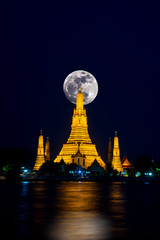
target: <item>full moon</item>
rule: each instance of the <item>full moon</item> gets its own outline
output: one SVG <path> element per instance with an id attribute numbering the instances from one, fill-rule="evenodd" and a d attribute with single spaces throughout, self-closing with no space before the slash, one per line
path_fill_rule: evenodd
<path id="1" fill-rule="evenodd" d="M 83 104 L 86 105 L 90 103 L 94 100 L 97 95 L 98 91 L 98 85 L 96 80 L 94 76 L 90 73 L 86 71 L 82 70 L 78 70 L 69 74 L 66 78 L 63 85 L 63 89 L 66 96 L 69 101 L 70 101 L 74 104 L 76 104 L 76 99 L 79 88 L 79 86 L 81 86 L 81 90 L 83 94 Z"/>

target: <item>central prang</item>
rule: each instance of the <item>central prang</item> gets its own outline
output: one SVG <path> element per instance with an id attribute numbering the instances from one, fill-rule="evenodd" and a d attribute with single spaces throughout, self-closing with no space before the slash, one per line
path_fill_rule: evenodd
<path id="1" fill-rule="evenodd" d="M 86 169 L 96 160 L 100 166 L 106 169 L 106 165 L 98 154 L 96 147 L 91 141 L 90 137 L 89 137 L 87 121 L 86 110 L 83 105 L 83 94 L 81 91 L 81 87 L 79 87 L 79 89 L 76 100 L 76 107 L 74 110 L 72 120 L 71 131 L 70 135 L 66 144 L 63 144 L 63 146 L 58 156 L 57 157 L 54 162 L 60 162 L 63 158 L 63 160 L 66 164 L 75 163 L 76 163 Z"/>

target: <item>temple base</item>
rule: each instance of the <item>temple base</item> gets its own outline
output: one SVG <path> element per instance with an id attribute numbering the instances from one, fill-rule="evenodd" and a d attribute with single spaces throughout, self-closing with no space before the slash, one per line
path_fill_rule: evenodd
<path id="1" fill-rule="evenodd" d="M 36 170 L 34 171 L 39 170 L 43 163 L 45 163 L 45 159 L 44 156 L 37 156 L 35 165 L 34 166 L 33 170 Z"/>
<path id="2" fill-rule="evenodd" d="M 100 166 L 104 168 L 102 169 L 106 169 L 106 165 L 98 154 L 96 148 L 94 144 L 81 143 L 78 148 L 78 143 L 71 143 L 69 144 L 64 144 L 62 148 L 62 149 L 57 157 L 54 161 L 55 162 L 60 162 L 62 158 L 66 164 L 74 163 L 73 162 L 73 157 L 71 156 L 76 155 L 76 154 L 79 148 L 81 154 L 84 155 L 85 155 L 85 164 L 82 166 L 86 169 L 93 163 L 95 159 L 96 159 Z"/>
<path id="3" fill-rule="evenodd" d="M 118 171 L 119 172 L 123 172 L 123 170 L 121 162 L 120 157 L 114 157 L 112 163 L 113 169 Z"/>

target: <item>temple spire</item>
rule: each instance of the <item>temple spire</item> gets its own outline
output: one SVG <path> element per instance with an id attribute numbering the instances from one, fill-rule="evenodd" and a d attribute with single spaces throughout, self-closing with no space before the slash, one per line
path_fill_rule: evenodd
<path id="1" fill-rule="evenodd" d="M 108 163 L 110 163 L 111 165 L 112 161 L 112 146 L 111 137 L 109 138 L 108 147 Z"/>
<path id="2" fill-rule="evenodd" d="M 37 156 L 35 164 L 33 170 L 39 170 L 39 169 L 41 166 L 45 161 L 44 152 L 44 147 L 43 138 L 42 131 L 41 129 L 38 141 Z"/>
<path id="3" fill-rule="evenodd" d="M 122 172 L 123 170 L 120 157 L 120 154 L 119 141 L 117 134 L 117 130 L 115 133 L 114 141 L 113 152 L 113 156 L 112 165 L 113 169 L 119 171 L 117 172 Z"/>
<path id="4" fill-rule="evenodd" d="M 91 140 L 89 136 L 88 129 L 87 120 L 86 111 L 83 107 L 83 94 L 82 92 L 78 92 L 77 94 L 77 98 L 76 107 L 74 110 L 73 116 L 72 118 L 71 133 L 69 138 L 67 142 L 67 143 L 80 142 L 80 143 L 82 142 L 91 143 Z"/>
<path id="5" fill-rule="evenodd" d="M 76 107 L 74 110 L 72 119 L 71 132 L 66 144 L 63 144 L 63 146 L 58 156 L 56 157 L 55 162 L 60 162 L 62 158 L 66 164 L 69 164 L 76 161 L 78 162 L 78 165 L 82 163 L 83 168 L 88 168 L 93 162 L 96 159 L 100 166 L 106 169 L 106 165 L 101 158 L 98 153 L 94 144 L 93 145 L 89 136 L 87 120 L 86 109 L 84 109 L 83 104 L 83 93 L 81 92 L 81 88 L 79 85 L 79 90 L 77 94 Z"/>
<path id="6" fill-rule="evenodd" d="M 45 146 L 45 160 L 48 161 L 46 160 L 50 161 L 50 146 L 49 137 L 47 137 L 47 140 Z"/>
<path id="7" fill-rule="evenodd" d="M 79 84 L 79 90 L 77 94 L 76 105 L 76 110 L 81 111 L 83 111 L 83 93 L 81 91 L 81 87 Z"/>

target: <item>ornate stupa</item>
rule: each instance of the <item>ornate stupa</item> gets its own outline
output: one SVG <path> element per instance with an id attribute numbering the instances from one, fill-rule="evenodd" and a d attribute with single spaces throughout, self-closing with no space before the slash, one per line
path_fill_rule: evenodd
<path id="1" fill-rule="evenodd" d="M 49 139 L 47 136 L 47 140 L 45 146 L 45 160 L 48 161 L 46 160 L 50 161 L 50 146 Z"/>
<path id="2" fill-rule="evenodd" d="M 63 144 L 63 146 L 59 154 L 55 160 L 54 162 L 60 162 L 62 158 L 63 159 L 65 163 L 73 163 L 73 162 L 75 158 L 80 160 L 82 164 L 79 165 L 81 165 L 85 168 L 89 167 L 93 162 L 96 159 L 100 166 L 104 168 L 105 170 L 106 166 L 106 165 L 98 154 L 96 147 L 91 141 L 90 137 L 89 137 L 87 121 L 86 110 L 83 105 L 83 92 L 82 94 L 81 89 L 79 86 L 79 91 L 77 95 L 76 103 L 76 107 L 74 110 L 72 120 L 71 131 L 70 135 L 66 144 Z"/>
<path id="3" fill-rule="evenodd" d="M 111 165 L 112 161 L 112 145 L 111 138 L 109 138 L 108 149 L 108 161 L 107 159 L 108 163 L 110 163 Z"/>
<path id="4" fill-rule="evenodd" d="M 120 153 L 119 142 L 117 135 L 117 132 L 115 132 L 114 142 L 113 151 L 113 156 L 112 165 L 113 169 L 119 171 L 117 172 L 122 172 L 123 170 L 120 157 Z"/>
<path id="5" fill-rule="evenodd" d="M 37 156 L 35 164 L 33 170 L 39 170 L 39 169 L 41 166 L 45 161 L 44 149 L 43 138 L 42 131 L 41 129 L 39 138 L 38 142 L 37 155 Z"/>

